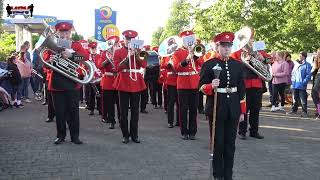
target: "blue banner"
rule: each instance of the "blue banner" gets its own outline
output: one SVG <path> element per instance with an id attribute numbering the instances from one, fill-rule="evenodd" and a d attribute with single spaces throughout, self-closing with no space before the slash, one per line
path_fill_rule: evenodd
<path id="1" fill-rule="evenodd" d="M 47 24 L 51 26 L 55 26 L 57 23 L 57 17 L 52 16 L 38 15 L 33 15 L 33 18 L 36 19 L 44 19 L 44 20 Z"/>
<path id="2" fill-rule="evenodd" d="M 117 12 L 116 11 L 112 11 L 110 7 L 106 6 L 104 6 L 99 9 L 95 9 L 95 39 L 99 41 L 105 42 L 107 37 L 111 36 L 112 35 L 117 35 L 119 34 L 119 30 L 118 29 L 115 25 L 116 25 L 116 16 Z"/>

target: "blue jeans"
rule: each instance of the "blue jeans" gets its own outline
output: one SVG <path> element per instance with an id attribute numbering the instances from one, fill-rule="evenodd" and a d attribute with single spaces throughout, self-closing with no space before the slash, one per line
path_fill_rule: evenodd
<path id="1" fill-rule="evenodd" d="M 32 76 L 30 81 L 33 92 L 35 93 L 39 90 L 40 82 L 39 78 L 36 76 Z"/>
<path id="2" fill-rule="evenodd" d="M 20 85 L 16 85 L 12 86 L 11 93 L 12 101 L 16 100 L 14 99 L 21 100 L 22 92 L 22 83 L 18 84 Z"/>
<path id="3" fill-rule="evenodd" d="M 306 90 L 297 89 L 293 89 L 294 93 L 294 103 L 292 109 L 293 112 L 297 112 L 299 105 L 301 104 L 303 112 L 306 113 L 307 113 L 307 98 L 308 94 L 307 94 Z"/>
<path id="4" fill-rule="evenodd" d="M 21 82 L 22 86 L 22 96 L 28 99 L 29 98 L 28 95 L 28 89 L 30 82 L 30 77 L 26 78 L 22 78 L 22 84 Z"/>

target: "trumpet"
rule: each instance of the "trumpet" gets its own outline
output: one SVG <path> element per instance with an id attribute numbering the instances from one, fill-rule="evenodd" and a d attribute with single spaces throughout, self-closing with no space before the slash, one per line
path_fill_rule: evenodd
<path id="1" fill-rule="evenodd" d="M 193 48 L 193 51 L 195 56 L 200 57 L 204 55 L 205 53 L 205 46 L 201 44 L 197 44 L 199 45 L 195 45 Z"/>

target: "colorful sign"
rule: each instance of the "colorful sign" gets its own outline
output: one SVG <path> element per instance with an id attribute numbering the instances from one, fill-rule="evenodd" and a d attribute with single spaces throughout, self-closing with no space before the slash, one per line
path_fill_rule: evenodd
<path id="1" fill-rule="evenodd" d="M 47 24 L 51 26 L 55 26 L 57 23 L 57 17 L 52 16 L 38 15 L 34 15 L 33 18 L 38 19 L 43 19 Z"/>
<path id="2" fill-rule="evenodd" d="M 17 15 L 21 15 L 25 17 L 23 18 L 27 18 L 26 19 L 33 16 L 33 13 L 34 5 L 32 4 L 28 6 L 11 6 L 8 4 L 7 3 L 6 9 L 7 13 L 7 17 L 9 17 L 13 18 Z"/>
<path id="3" fill-rule="evenodd" d="M 114 35 L 119 36 L 119 30 L 116 26 L 116 11 L 112 11 L 111 7 L 105 6 L 99 9 L 95 9 L 95 39 L 99 41 L 105 42 L 107 38 L 107 37 L 114 36 Z"/>

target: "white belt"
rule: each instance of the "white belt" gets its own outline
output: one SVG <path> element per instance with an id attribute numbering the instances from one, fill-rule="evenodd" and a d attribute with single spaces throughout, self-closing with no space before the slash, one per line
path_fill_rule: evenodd
<path id="1" fill-rule="evenodd" d="M 107 76 L 115 76 L 117 74 L 115 73 L 110 72 L 106 72 L 102 75 Z"/>
<path id="2" fill-rule="evenodd" d="M 183 76 L 188 76 L 198 74 L 198 72 L 194 71 L 190 72 L 178 72 L 178 75 Z"/>
<path id="3" fill-rule="evenodd" d="M 142 73 L 142 71 L 138 69 L 130 69 L 132 70 L 128 69 L 123 69 L 122 72 L 127 72 L 138 73 Z"/>
<path id="4" fill-rule="evenodd" d="M 217 88 L 217 92 L 220 93 L 233 93 L 237 92 L 237 87 L 233 87 L 231 88 Z"/>
<path id="5" fill-rule="evenodd" d="M 176 75 L 176 73 L 172 72 L 167 72 L 167 75 Z"/>

